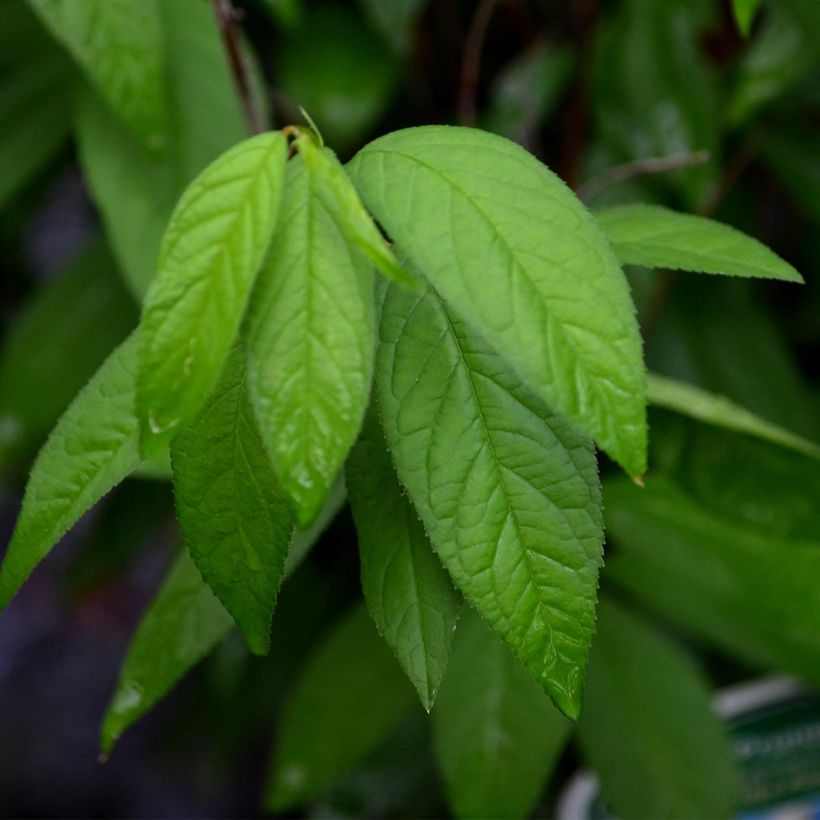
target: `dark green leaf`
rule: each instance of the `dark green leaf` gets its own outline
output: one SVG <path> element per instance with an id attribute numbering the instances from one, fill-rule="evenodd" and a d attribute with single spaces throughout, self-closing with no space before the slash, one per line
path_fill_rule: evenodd
<path id="1" fill-rule="evenodd" d="M 644 491 L 620 481 L 608 483 L 604 491 L 608 533 L 617 547 L 607 566 L 607 577 L 631 592 L 635 597 L 699 637 L 762 666 L 793 671 L 815 682 L 820 682 L 820 640 L 811 625 L 820 617 L 820 603 L 816 591 L 816 580 L 820 571 L 820 542 L 770 536 L 765 531 L 703 509 L 661 475 L 650 476 Z"/>
<path id="2" fill-rule="evenodd" d="M 448 312 L 432 290 L 420 297 L 391 285 L 384 304 L 377 367 L 378 397 L 386 436 L 400 478 L 419 511 L 431 542 L 459 588 L 511 647 L 562 710 L 575 717 L 578 713 L 588 648 L 594 628 L 597 581 L 602 541 L 599 485 L 592 445 L 518 382 L 504 361 L 461 321 Z"/>
<path id="3" fill-rule="evenodd" d="M 399 54 L 405 54 L 410 50 L 412 29 L 416 21 L 427 4 L 428 0 L 360 0 L 360 4 L 364 9 L 374 29 L 378 31 L 389 45 Z"/>
<path id="4" fill-rule="evenodd" d="M 266 802 L 270 810 L 281 813 L 306 800 L 351 770 L 382 742 L 412 706 L 415 695 L 391 653 L 376 631 L 364 607 L 358 606 L 350 612 L 315 651 L 295 683 L 286 703 L 279 732 Z M 322 742 L 321 738 L 336 738 L 339 742 Z"/>
<path id="5" fill-rule="evenodd" d="M 379 220 L 412 270 L 426 275 L 445 299 L 513 366 L 539 396 L 573 420 L 635 477 L 645 470 L 646 442 L 643 371 L 640 339 L 625 278 L 590 215 L 559 179 L 519 146 L 494 135 L 466 128 L 426 127 L 397 131 L 366 146 L 348 166 L 365 202 Z"/>
<path id="6" fill-rule="evenodd" d="M 19 518 L 0 571 L 0 609 L 5 607 L 34 568 L 84 513 L 140 464 L 138 425 L 134 410 L 134 378 L 138 342 L 136 333 L 113 352 L 63 415 L 40 452 L 32 469 Z"/>
<path id="7" fill-rule="evenodd" d="M 465 610 L 455 637 L 451 663 L 433 716 L 434 744 L 449 800 L 458 818 L 524 818 L 530 814 L 569 736 L 572 725 L 552 704 L 527 671 L 473 610 Z"/>
<path id="8" fill-rule="evenodd" d="M 746 37 L 749 35 L 752 23 L 761 5 L 762 0 L 732 0 L 732 6 L 736 22 L 741 33 Z"/>
<path id="9" fill-rule="evenodd" d="M 285 173 L 287 145 L 282 132 L 267 132 L 242 142 L 218 158 L 186 189 L 168 225 L 160 249 L 157 275 L 146 298 L 140 332 L 140 354 L 137 385 L 137 406 L 145 455 L 156 454 L 192 418 L 214 387 L 243 316 L 247 299 L 270 241 L 276 222 Z"/>
<path id="10" fill-rule="evenodd" d="M 203 577 L 242 630 L 250 650 L 263 655 L 269 648 L 271 621 L 293 531 L 293 525 L 284 495 L 276 480 L 265 450 L 246 388 L 244 358 L 237 347 L 229 356 L 219 383 L 197 416 L 172 445 L 175 498 L 182 536 Z"/>
<path id="11" fill-rule="evenodd" d="M 374 339 L 373 273 L 362 252 L 349 244 L 316 191 L 316 175 L 305 170 L 300 154 L 289 163 L 286 195 L 271 251 L 262 269 L 250 308 L 247 335 L 249 387 L 257 409 L 261 432 L 281 484 L 291 498 L 300 527 L 308 526 L 322 507 L 330 487 L 358 433 L 371 388 Z"/>
<path id="12" fill-rule="evenodd" d="M 460 608 L 460 599 L 439 560 L 435 555 L 414 507 L 400 486 L 383 437 L 375 408 L 371 408 L 359 439 L 348 460 L 346 475 L 351 506 L 359 538 L 362 586 L 368 609 L 379 631 L 393 650 L 428 712 L 432 707 L 447 665 L 452 637 Z"/>
<path id="13" fill-rule="evenodd" d="M 680 649 L 621 607 L 603 597 L 600 602 L 599 625 L 591 654 L 584 708 L 579 725 L 580 740 L 585 756 L 598 775 L 611 808 L 621 817 L 687 818 L 717 818 L 734 816 L 737 786 L 730 744 L 720 723 L 712 711 L 707 685 L 692 662 Z M 658 543 L 655 547 L 662 553 L 666 545 Z"/>
<path id="14" fill-rule="evenodd" d="M 101 732 L 101 744 L 104 753 L 108 753 L 126 728 L 151 709 L 155 703 L 171 689 L 180 677 L 209 653 L 231 631 L 233 621 L 206 584 L 188 554 L 184 550 L 178 557 L 162 587 L 144 616 L 133 638 L 119 678 L 116 691 L 105 717 Z"/>

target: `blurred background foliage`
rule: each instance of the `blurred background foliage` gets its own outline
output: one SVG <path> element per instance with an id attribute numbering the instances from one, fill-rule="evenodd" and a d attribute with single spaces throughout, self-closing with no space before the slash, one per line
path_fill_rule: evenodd
<path id="1" fill-rule="evenodd" d="M 805 274 L 805 288 L 629 270 L 650 369 L 722 393 L 770 421 L 817 442 L 820 436 L 820 6 L 815 0 L 734 4 L 717 0 L 359 0 L 242 0 L 242 27 L 258 108 L 276 125 L 302 121 L 303 107 L 344 161 L 376 134 L 427 122 L 478 125 L 520 142 L 566 180 L 593 207 L 643 200 L 719 218 L 761 239 Z M 148 478 L 128 480 L 87 517 L 44 564 L 0 620 L 0 810 L 5 816 L 250 816 L 260 813 L 271 744 L 287 691 L 316 644 L 360 598 L 355 534 L 349 512 L 343 509 L 283 590 L 269 658 L 252 658 L 234 633 L 121 743 L 105 766 L 97 765 L 98 728 L 132 632 L 178 549 L 169 484 Z M 162 0 L 157 4 L 162 34 L 164 137 L 136 136 L 23 0 L 0 2 L 0 532 L 8 540 L 30 462 L 58 416 L 116 343 L 133 328 L 168 215 L 188 180 L 248 132 L 212 9 L 204 0 Z M 714 688 L 766 671 L 788 671 L 820 686 L 820 597 L 815 556 L 820 548 L 820 470 L 803 456 L 659 411 L 651 411 L 652 467 L 658 478 L 641 493 L 603 463 L 609 532 L 602 590 L 631 604 L 691 650 Z M 306 803 L 305 816 L 440 816 L 449 812 L 433 759 L 429 723 L 417 709 L 373 736 L 345 776 Z M 560 784 L 584 760 L 607 761 L 582 721 L 581 744 L 564 748 L 536 811 L 550 816 Z M 671 171 L 643 173 L 646 158 L 679 157 Z M 338 726 L 317 743 L 344 748 L 350 727 Z M 350 707 L 366 722 L 370 705 L 352 694 Z M 616 700 L 589 707 L 618 715 Z"/>

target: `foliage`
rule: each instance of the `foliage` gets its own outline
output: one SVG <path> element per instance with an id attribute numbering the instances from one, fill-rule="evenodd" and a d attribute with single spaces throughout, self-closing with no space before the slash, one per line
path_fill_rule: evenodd
<path id="1" fill-rule="evenodd" d="M 0 30 L 33 32 L 28 51 L 3 42 L 0 160 L 13 171 L 0 184 L 0 209 L 22 210 L 71 143 L 103 230 L 55 281 L 31 289 L 0 354 L 0 467 L 11 480 L 40 444 L 0 573 L 0 606 L 6 607 L 51 548 L 120 482 L 150 479 L 172 486 L 182 549 L 134 634 L 101 734 L 104 752 L 237 627 L 250 651 L 294 668 L 279 714 L 265 803 L 271 812 L 332 810 L 340 787 L 397 749 L 404 772 L 415 748 L 432 749 L 447 804 L 457 817 L 527 817 L 562 759 L 577 754 L 597 771 L 612 808 L 623 816 L 729 816 L 736 808 L 738 779 L 725 733 L 710 709 L 710 654 L 700 668 L 668 632 L 670 623 L 700 652 L 720 650 L 723 667 L 788 670 L 820 686 L 820 648 L 810 628 L 817 605 L 820 445 L 810 364 L 820 338 L 810 236 L 820 211 L 817 111 L 819 11 L 803 0 L 778 5 L 735 0 L 732 19 L 712 0 L 622 0 L 597 17 L 521 4 L 532 31 L 510 56 L 480 16 L 516 17 L 505 4 L 479 3 L 466 37 L 456 100 L 432 116 L 396 100 L 440 23 L 424 3 L 249 2 L 238 17 L 227 0 L 215 1 L 216 18 L 197 0 L 11 0 L 0 9 Z M 324 612 L 308 570 L 322 566 L 321 542 L 348 499 L 357 534 L 363 601 L 339 579 L 341 603 Z M 305 556 L 306 593 L 294 620 L 320 624 L 295 652 L 277 638 L 278 602 Z M 790 231 L 765 202 L 770 193 L 789 211 Z M 268 87 L 276 90 L 278 126 L 269 126 Z M 554 146 L 551 128 L 564 121 L 564 145 Z M 409 799 L 384 811 L 414 811 Z"/>

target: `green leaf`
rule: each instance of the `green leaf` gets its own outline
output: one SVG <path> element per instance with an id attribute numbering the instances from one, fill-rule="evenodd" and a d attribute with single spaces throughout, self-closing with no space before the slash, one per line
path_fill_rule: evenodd
<path id="1" fill-rule="evenodd" d="M 347 174 L 330 149 L 319 149 L 308 134 L 298 139 L 299 151 L 305 166 L 314 178 L 312 184 L 315 194 L 347 241 L 360 249 L 381 274 L 390 279 L 416 290 L 420 287 L 419 280 L 403 269 L 395 258 L 361 201 Z"/>
<path id="2" fill-rule="evenodd" d="M 344 154 L 362 143 L 383 116 L 398 88 L 400 78 L 397 61 L 368 27 L 352 3 L 344 4 L 312 4 L 306 7 L 303 23 L 279 40 L 275 56 L 277 89 L 289 103 L 295 117 L 300 107 L 304 108 L 318 124 L 327 141 Z"/>
<path id="3" fill-rule="evenodd" d="M 266 805 L 273 813 L 285 811 L 303 802 L 354 768 L 387 737 L 412 706 L 415 695 L 394 658 L 376 631 L 364 607 L 358 605 L 338 625 L 316 650 L 294 684 L 286 702 L 280 726 Z M 344 742 L 323 743 L 320 738 L 335 738 Z"/>
<path id="4" fill-rule="evenodd" d="M 152 148 L 160 147 L 165 135 L 167 114 L 165 106 L 162 35 L 159 3 L 165 0 L 28 0 L 43 22 L 55 37 L 62 42 L 86 74 L 98 92 L 128 125 Z"/>
<path id="5" fill-rule="evenodd" d="M 249 311 L 247 334 L 248 383 L 258 414 L 261 432 L 281 484 L 291 498 L 300 527 L 308 526 L 321 509 L 330 487 L 358 433 L 371 388 L 374 336 L 374 302 L 372 269 L 358 249 L 349 245 L 317 191 L 318 175 L 307 172 L 299 154 L 288 165 L 287 192 L 270 253 L 259 276 Z"/>
<path id="6" fill-rule="evenodd" d="M 360 0 L 360 4 L 368 17 L 372 26 L 397 53 L 404 55 L 410 50 L 412 30 L 418 18 L 429 0 Z"/>
<path id="7" fill-rule="evenodd" d="M 703 217 L 680 213 L 661 206 L 641 204 L 629 204 L 597 212 L 595 217 L 622 263 L 744 277 L 767 278 L 802 283 L 803 279 L 795 269 L 758 241 L 731 227 Z"/>
<path id="8" fill-rule="evenodd" d="M 433 717 L 434 745 L 449 801 L 457 818 L 523 818 L 529 816 L 569 736 L 572 725 L 552 704 L 527 671 L 473 611 L 468 609 L 463 614 L 454 640 L 452 658 Z"/>
<path id="9" fill-rule="evenodd" d="M 711 707 L 708 687 L 687 654 L 626 610 L 604 597 L 600 600 L 599 625 L 591 654 L 584 709 L 578 726 L 583 753 L 597 773 L 611 808 L 621 817 L 694 818 L 734 817 L 738 785 L 729 740 Z"/>
<path id="10" fill-rule="evenodd" d="M 103 751 L 107 754 L 124 731 L 148 712 L 194 666 L 210 653 L 229 633 L 236 624 L 205 582 L 187 551 L 183 550 L 172 567 L 165 581 L 140 622 L 127 653 L 113 699 L 104 719 L 101 737 Z M 285 569 L 286 579 L 294 571 L 338 511 L 344 499 L 343 482 L 337 482 L 325 508 L 311 531 L 294 533 Z"/>
<path id="11" fill-rule="evenodd" d="M 79 96 L 75 120 L 80 163 L 123 273 L 134 294 L 141 299 L 154 275 L 161 238 L 176 203 L 186 185 L 214 159 L 248 134 L 215 18 L 208 3 L 185 0 L 162 0 L 160 6 L 167 63 L 167 87 L 169 123 L 168 137 L 161 151 L 148 151 L 98 99 L 88 91 Z"/>
<path id="12" fill-rule="evenodd" d="M 5 74 L 3 85 L 0 89 L 0 167 L 4 168 L 0 180 L 0 207 L 21 189 L 46 165 L 50 162 L 68 139 L 70 120 L 70 96 L 65 93 L 67 77 L 72 71 L 63 58 L 46 53 L 43 57 L 19 67 L 15 73 Z"/>
<path id="13" fill-rule="evenodd" d="M 137 387 L 138 411 L 146 456 L 158 452 L 194 415 L 214 387 L 241 322 L 249 294 L 271 238 L 277 217 L 285 172 L 287 144 L 282 132 L 267 132 L 242 142 L 218 158 L 186 189 L 170 221 L 160 248 L 157 275 L 146 298 L 140 333 L 141 340 Z"/>
<path id="14" fill-rule="evenodd" d="M 750 33 L 752 24 L 761 6 L 762 0 L 732 0 L 732 6 L 735 19 L 739 30 L 744 37 L 748 37 Z"/>
<path id="15" fill-rule="evenodd" d="M 140 464 L 138 426 L 134 411 L 134 371 L 136 366 L 137 334 L 132 334 L 107 360 L 66 411 L 50 435 L 33 466 L 16 527 L 0 570 L 0 610 L 6 606 L 35 567 L 83 514 Z"/>
<path id="16" fill-rule="evenodd" d="M 238 347 L 230 355 L 219 383 L 198 415 L 172 445 L 175 500 L 183 539 L 203 577 L 242 630 L 250 649 L 257 654 L 265 654 L 269 649 L 271 621 L 294 527 L 283 495 L 266 454 L 246 388 L 244 358 Z"/>
<path id="17" fill-rule="evenodd" d="M 820 446 L 763 419 L 723 396 L 713 394 L 694 386 L 655 374 L 648 374 L 648 398 L 652 404 L 683 414 L 702 422 L 752 436 L 795 451 L 814 459 L 820 459 Z"/>
<path id="18" fill-rule="evenodd" d="M 148 712 L 174 685 L 181 676 L 202 659 L 227 635 L 233 626 L 233 620 L 206 584 L 188 554 L 183 550 L 176 560 L 165 582 L 144 616 L 133 638 L 123 665 L 115 694 L 105 716 L 101 732 L 102 751 L 107 754 L 124 731 L 139 718 Z"/>
<path id="19" fill-rule="evenodd" d="M 777 129 L 768 134 L 762 149 L 763 158 L 809 218 L 820 224 L 820 142 L 817 128 L 790 122 L 788 126 Z"/>
<path id="20" fill-rule="evenodd" d="M 123 340 L 136 323 L 137 310 L 114 272 L 114 264 L 110 254 L 101 243 L 95 242 L 75 257 L 47 283 L 37 290 L 19 310 L 8 332 L 0 353 L 0 470 L 34 454 L 68 405 L 114 347 Z"/>
<path id="21" fill-rule="evenodd" d="M 360 436 L 348 460 L 346 475 L 351 507 L 359 539 L 362 587 L 368 609 L 380 633 L 395 653 L 402 667 L 417 691 L 424 707 L 429 712 L 433 705 L 447 665 L 452 637 L 460 608 L 460 598 L 432 549 L 416 510 L 399 485 L 379 424 L 375 408 L 371 408 Z"/>
<path id="22" fill-rule="evenodd" d="M 601 563 L 601 501 L 593 447 L 522 385 L 486 343 L 446 309 L 432 290 L 420 297 L 391 286 L 384 304 L 377 364 L 377 390 L 385 432 L 400 479 L 418 509 L 432 544 L 458 587 L 503 638 L 562 710 L 574 718 L 579 712 L 586 658 L 594 626 L 598 568 Z"/>
<path id="23" fill-rule="evenodd" d="M 500 137 L 472 129 L 430 126 L 394 132 L 367 145 L 348 166 L 366 204 L 385 228 L 403 260 L 430 279 L 442 296 L 503 355 L 540 397 L 574 421 L 634 476 L 644 473 L 646 454 L 645 392 L 640 339 L 625 278 L 590 214 L 556 176 L 520 147 Z"/>
<path id="24" fill-rule="evenodd" d="M 637 599 L 690 632 L 719 647 L 767 668 L 791 671 L 820 684 L 820 648 L 815 630 L 808 627 L 820 618 L 820 601 L 816 593 L 816 579 L 820 570 L 820 541 L 771 536 L 762 529 L 704 509 L 662 475 L 650 475 L 644 491 L 616 480 L 605 485 L 607 531 L 616 548 L 607 565 L 607 577 L 632 594 Z"/>

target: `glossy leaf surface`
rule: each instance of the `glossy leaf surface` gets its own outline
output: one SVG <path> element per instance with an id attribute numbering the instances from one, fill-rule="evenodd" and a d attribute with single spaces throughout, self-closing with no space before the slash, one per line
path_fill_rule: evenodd
<path id="1" fill-rule="evenodd" d="M 587 210 L 555 175 L 520 147 L 500 137 L 471 129 L 431 126 L 394 132 L 367 145 L 348 165 L 362 197 L 413 271 L 423 273 L 444 297 L 511 364 L 539 396 L 575 422 L 635 476 L 645 469 L 646 435 L 641 344 L 626 281 L 613 255 Z"/>
<path id="2" fill-rule="evenodd" d="M 589 642 L 594 629 L 597 580 L 602 541 L 600 491 L 592 445 L 518 382 L 505 362 L 460 320 L 448 312 L 432 290 L 421 297 L 391 286 L 384 303 L 377 369 L 378 398 L 386 436 L 401 481 L 417 507 L 433 545 L 460 590 L 509 645 L 562 710 L 573 717 L 578 715 Z"/>

